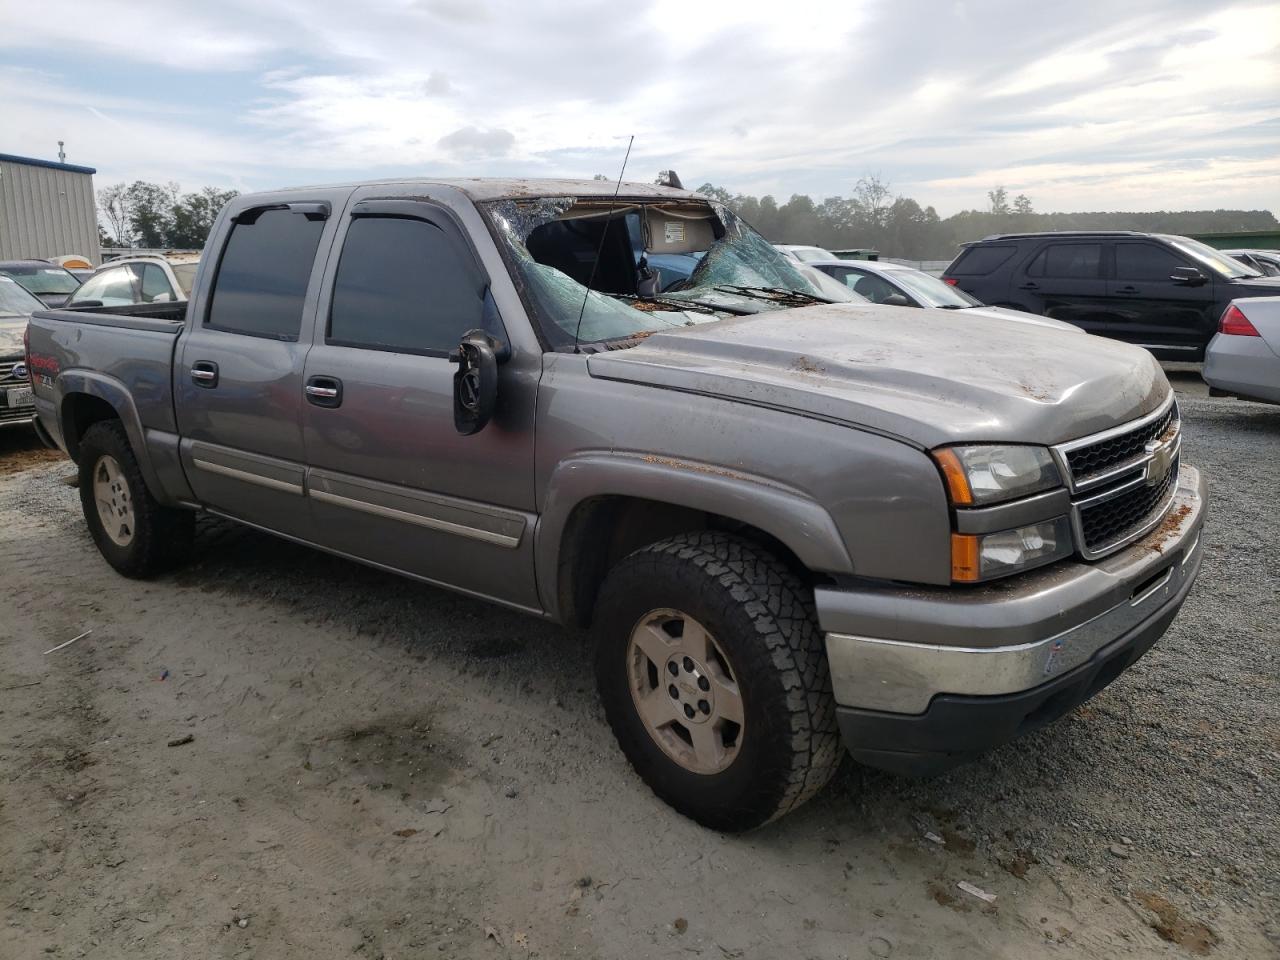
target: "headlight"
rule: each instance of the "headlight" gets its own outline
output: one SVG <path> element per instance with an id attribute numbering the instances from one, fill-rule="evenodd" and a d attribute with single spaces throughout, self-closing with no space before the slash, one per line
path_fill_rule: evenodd
<path id="1" fill-rule="evenodd" d="M 1044 447 L 1020 445 L 970 445 L 944 448 L 933 451 L 933 456 L 944 475 L 951 503 L 956 506 L 979 506 L 1017 498 L 1062 485 L 1061 476 L 1049 450 Z"/>
<path id="2" fill-rule="evenodd" d="M 952 581 L 969 582 L 992 579 L 1042 565 L 1069 555 L 1073 549 L 1069 519 L 1064 516 L 1031 524 L 1014 529 L 985 534 L 952 533 Z"/>

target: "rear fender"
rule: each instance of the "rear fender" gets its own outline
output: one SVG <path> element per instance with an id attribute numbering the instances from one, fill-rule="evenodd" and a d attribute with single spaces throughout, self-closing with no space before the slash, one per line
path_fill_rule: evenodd
<path id="1" fill-rule="evenodd" d="M 152 495 L 162 502 L 170 502 L 155 470 L 146 441 L 146 434 L 131 393 L 122 382 L 98 371 L 79 369 L 59 374 L 56 383 L 59 398 L 58 421 L 66 451 L 71 458 L 78 461 L 80 438 L 77 434 L 73 413 L 75 397 L 82 395 L 100 399 L 112 407 L 125 430 L 144 479 Z"/>

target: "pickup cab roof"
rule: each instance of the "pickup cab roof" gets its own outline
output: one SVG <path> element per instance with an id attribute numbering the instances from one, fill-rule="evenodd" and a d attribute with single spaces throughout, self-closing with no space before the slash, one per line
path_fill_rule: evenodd
<path id="1" fill-rule="evenodd" d="M 338 183 L 269 191 L 270 195 L 311 192 L 319 188 L 337 189 L 396 184 L 417 183 L 453 187 L 475 202 L 510 199 L 553 197 L 611 197 L 615 195 L 630 198 L 681 199 L 706 199 L 691 191 L 647 183 L 623 181 L 620 188 L 617 181 L 562 178 L 444 178 L 421 176 Z"/>

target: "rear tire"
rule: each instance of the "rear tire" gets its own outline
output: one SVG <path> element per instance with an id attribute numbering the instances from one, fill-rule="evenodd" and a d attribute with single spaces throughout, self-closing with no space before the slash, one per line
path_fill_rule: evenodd
<path id="1" fill-rule="evenodd" d="M 594 625 L 597 681 L 606 716 L 627 758 L 654 793 L 681 813 L 710 828 L 730 832 L 748 830 L 785 815 L 815 795 L 835 772 L 842 757 L 825 646 L 813 611 L 811 591 L 778 560 L 752 542 L 723 533 L 701 532 L 677 536 L 638 550 L 621 561 L 607 576 L 597 602 Z"/>
<path id="2" fill-rule="evenodd" d="M 92 424 L 80 440 L 78 460 L 80 496 L 85 519 L 94 542 L 108 563 L 120 573 L 130 578 L 147 578 L 172 568 L 186 559 L 191 549 L 194 533 L 194 512 L 166 507 L 157 502 L 147 487 L 123 425 L 117 419 Z"/>

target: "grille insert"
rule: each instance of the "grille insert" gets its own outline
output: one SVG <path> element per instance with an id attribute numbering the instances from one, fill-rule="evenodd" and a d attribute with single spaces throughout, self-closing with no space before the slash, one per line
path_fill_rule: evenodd
<path id="1" fill-rule="evenodd" d="M 1086 483 L 1092 478 L 1139 459 L 1144 455 L 1146 444 L 1168 434 L 1171 440 L 1180 427 L 1178 406 L 1174 403 L 1164 415 L 1131 431 L 1072 450 L 1066 454 L 1066 460 L 1076 484 Z"/>
<path id="2" fill-rule="evenodd" d="M 1133 533 L 1149 525 L 1163 514 L 1170 493 L 1177 479 L 1178 463 L 1175 459 L 1161 482 L 1154 486 L 1142 484 L 1103 501 L 1079 509 L 1079 521 L 1085 549 L 1092 554 L 1103 552 L 1113 545 L 1129 540 Z"/>

